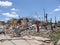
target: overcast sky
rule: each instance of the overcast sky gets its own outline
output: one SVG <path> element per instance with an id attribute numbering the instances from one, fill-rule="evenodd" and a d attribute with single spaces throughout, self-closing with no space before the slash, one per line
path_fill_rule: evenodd
<path id="1" fill-rule="evenodd" d="M 55 18 L 54 18 L 56 15 L 57 21 L 60 20 L 60 0 L 0 0 L 0 18 L 1 22 L 3 19 L 4 21 L 8 20 L 12 18 L 18 18 L 20 14 L 20 17 L 36 17 L 36 19 L 38 14 L 38 17 L 43 18 L 44 14 L 43 8 L 45 8 L 45 10 L 48 14 L 48 21 L 51 17 L 53 20 L 53 22 Z"/>

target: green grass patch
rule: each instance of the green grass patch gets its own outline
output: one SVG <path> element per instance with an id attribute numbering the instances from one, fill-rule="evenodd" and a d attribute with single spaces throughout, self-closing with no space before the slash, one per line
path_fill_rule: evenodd
<path id="1" fill-rule="evenodd" d="M 60 38 L 60 30 L 57 30 L 55 31 L 49 35 L 49 39 L 50 38 L 54 41 L 54 45 L 56 45 L 58 41 Z"/>
<path id="2" fill-rule="evenodd" d="M 52 32 L 49 34 L 44 35 L 43 33 L 42 37 L 50 38 L 52 41 L 53 39 L 54 45 L 56 45 L 58 41 L 60 38 L 60 29 L 58 30 L 54 30 L 54 32 Z"/>

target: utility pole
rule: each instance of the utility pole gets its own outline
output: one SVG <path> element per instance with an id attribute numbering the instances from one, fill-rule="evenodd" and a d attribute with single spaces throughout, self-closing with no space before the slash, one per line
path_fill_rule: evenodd
<path id="1" fill-rule="evenodd" d="M 52 17 L 50 20 L 50 23 L 52 23 Z"/>
<path id="2" fill-rule="evenodd" d="M 19 18 L 20 20 L 20 16 L 19 14 Z"/>
<path id="3" fill-rule="evenodd" d="M 52 28 L 52 18 L 50 18 L 50 24 Z"/>
<path id="4" fill-rule="evenodd" d="M 55 18 L 55 29 L 56 27 L 57 21 L 56 20 L 56 16 Z"/>
<path id="5" fill-rule="evenodd" d="M 57 23 L 56 18 L 55 16 L 55 25 Z"/>
<path id="6" fill-rule="evenodd" d="M 46 14 L 45 9 L 43 9 L 44 13 L 44 18 L 45 28 L 47 31 L 47 12 Z"/>
<path id="7" fill-rule="evenodd" d="M 52 17 L 50 20 L 51 27 L 52 33 L 53 31 L 52 21 Z"/>
<path id="8" fill-rule="evenodd" d="M 45 21 L 45 9 L 43 7 L 44 15 L 44 23 Z"/>
<path id="9" fill-rule="evenodd" d="M 45 19 L 46 17 L 46 24 L 48 22 L 47 18 L 48 14 L 46 13 Z"/>

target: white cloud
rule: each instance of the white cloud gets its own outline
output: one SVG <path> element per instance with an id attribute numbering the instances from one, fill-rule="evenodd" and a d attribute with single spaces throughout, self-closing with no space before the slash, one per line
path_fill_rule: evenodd
<path id="1" fill-rule="evenodd" d="M 1 15 L 5 15 L 3 16 L 14 18 L 18 18 L 18 14 L 12 13 L 4 13 Z"/>
<path id="2" fill-rule="evenodd" d="M 60 11 L 60 6 L 58 6 L 55 10 L 54 8 L 55 13 L 57 11 Z"/>
<path id="3" fill-rule="evenodd" d="M 11 14 L 16 14 L 16 12 L 11 12 Z"/>
<path id="4" fill-rule="evenodd" d="M 60 6 L 58 6 L 59 7 L 60 9 Z"/>
<path id="5" fill-rule="evenodd" d="M 1 19 L 0 20 L 1 21 L 7 21 L 11 19 L 9 18 L 5 17 L 7 18 Z"/>
<path id="6" fill-rule="evenodd" d="M 50 12 L 48 13 L 51 14 L 52 14 L 56 12 L 60 11 L 60 6 L 59 6 Z"/>
<path id="7" fill-rule="evenodd" d="M 17 11 L 17 9 L 15 8 L 10 9 L 13 11 Z"/>
<path id="8" fill-rule="evenodd" d="M 9 18 L 5 18 L 4 20 L 9 20 Z"/>
<path id="9" fill-rule="evenodd" d="M 60 9 L 56 9 L 53 11 L 60 11 Z"/>
<path id="10" fill-rule="evenodd" d="M 13 3 L 8 1 L 0 1 L 0 6 L 12 6 Z"/>

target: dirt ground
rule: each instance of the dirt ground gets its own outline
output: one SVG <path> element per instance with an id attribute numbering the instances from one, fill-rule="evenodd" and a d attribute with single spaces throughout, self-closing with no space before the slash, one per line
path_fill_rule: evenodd
<path id="1" fill-rule="evenodd" d="M 45 38 L 37 36 L 32 36 L 28 35 L 30 36 L 17 37 L 11 38 L 10 36 L 1 34 L 0 37 L 0 45 L 53 45 L 53 44 L 52 40 L 51 42 L 49 38 Z M 47 41 L 46 42 L 46 40 L 47 40 Z"/>

